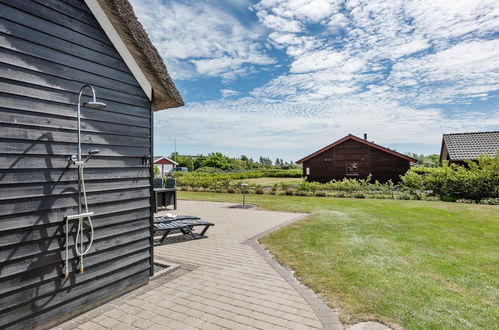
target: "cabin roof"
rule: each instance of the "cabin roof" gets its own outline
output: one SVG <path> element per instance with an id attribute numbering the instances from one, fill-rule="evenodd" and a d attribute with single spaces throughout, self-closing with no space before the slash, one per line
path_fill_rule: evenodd
<path id="1" fill-rule="evenodd" d="M 483 132 L 461 133 L 443 134 L 442 150 L 446 149 L 449 160 L 470 160 L 477 159 L 482 154 L 493 156 L 499 151 L 499 131 L 493 131 L 491 132 Z M 442 158 L 442 151 L 440 157 Z"/>
<path id="2" fill-rule="evenodd" d="M 161 160 L 165 160 L 175 165 L 178 165 L 178 163 L 171 159 L 167 157 L 163 156 L 155 156 L 154 159 L 154 163 L 156 163 L 156 162 Z"/>
<path id="3" fill-rule="evenodd" d="M 411 157 L 402 154 L 395 151 L 366 140 L 350 134 L 340 139 L 325 147 L 297 161 L 296 163 L 300 164 L 322 153 L 323 152 L 335 147 L 340 144 L 348 140 L 353 140 L 367 145 L 395 156 L 406 160 L 413 163 L 417 163 L 417 160 Z"/>
<path id="4" fill-rule="evenodd" d="M 127 0 L 85 0 L 94 15 L 107 33 L 115 31 L 106 30 L 105 23 L 110 22 L 110 23 L 126 47 L 127 54 L 130 54 L 133 59 L 128 59 L 124 56 L 125 61 L 130 67 L 129 62 L 135 61 L 150 85 L 153 91 L 146 91 L 154 106 L 155 110 L 177 107 L 184 105 L 184 102 L 169 74 L 167 68 L 162 59 L 158 51 L 152 43 L 142 25 L 138 20 L 129 1 Z M 121 48 L 113 38 L 109 37 L 120 53 Z M 103 19 L 98 12 L 99 8 L 103 11 L 108 20 Z M 132 73 L 136 74 L 132 68 Z M 140 85 L 144 88 L 144 83 Z"/>

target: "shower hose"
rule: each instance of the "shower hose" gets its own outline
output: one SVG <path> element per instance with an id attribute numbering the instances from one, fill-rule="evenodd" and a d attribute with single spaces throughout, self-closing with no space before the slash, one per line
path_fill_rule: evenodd
<path id="1" fill-rule="evenodd" d="M 75 251 L 78 256 L 82 256 L 86 255 L 89 251 L 92 245 L 94 238 L 94 230 L 92 221 L 90 216 L 87 216 L 88 220 L 90 229 L 90 236 L 87 248 L 83 252 L 83 237 L 81 242 L 80 249 L 78 249 L 78 243 L 80 232 L 81 231 L 83 236 L 83 230 L 81 227 L 83 226 L 83 218 L 78 222 L 78 226 L 75 243 Z M 88 209 L 87 198 L 84 179 L 83 174 L 83 166 L 79 166 L 80 175 L 81 181 L 81 185 L 83 196 L 83 201 L 85 208 L 85 212 L 88 213 L 89 211 Z"/>

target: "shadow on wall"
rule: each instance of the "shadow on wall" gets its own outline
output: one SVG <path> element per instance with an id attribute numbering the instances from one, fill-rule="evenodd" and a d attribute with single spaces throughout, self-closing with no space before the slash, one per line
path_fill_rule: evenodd
<path id="1" fill-rule="evenodd" d="M 56 306 L 65 300 L 58 293 L 68 292 L 73 284 L 90 280 L 98 274 L 82 274 L 64 279 L 63 274 L 65 244 L 64 215 L 77 213 L 77 167 L 69 165 L 68 157 L 77 152 L 76 113 L 77 94 L 83 84 L 88 83 L 95 85 L 99 97 L 99 88 L 103 88 L 102 95 L 109 97 L 127 93 L 113 90 L 113 85 L 105 77 L 27 55 L 32 53 L 32 47 L 45 48 L 13 37 L 3 43 L 1 71 L 2 108 L 0 113 L 3 124 L 0 133 L 0 148 L 7 151 L 0 159 L 0 242 L 0 284 L 1 306 L 0 327 L 15 324 L 17 316 L 34 314 L 49 306 Z M 148 186 L 149 166 L 143 163 L 143 157 L 150 154 L 150 119 L 124 114 L 133 107 L 103 98 L 109 105 L 109 111 L 98 111 L 82 108 L 82 152 L 92 149 L 101 149 L 101 154 L 92 160 L 85 175 L 88 181 L 89 205 L 96 213 L 95 220 L 99 219 L 99 211 L 106 212 L 106 203 L 137 198 L 149 198 L 134 192 L 133 186 Z M 79 269 L 79 260 L 75 257 L 72 247 L 77 225 L 76 220 L 70 227 L 70 243 L 71 271 Z M 24 303 L 21 314 L 8 313 Z M 122 122 L 133 119 L 134 126 L 124 127 Z M 0 30 L 8 34 L 12 32 L 0 23 Z M 115 82 L 123 90 L 131 89 L 121 82 Z M 125 169 L 118 174 L 116 168 Z M 66 78 L 56 78 L 63 74 Z M 96 250 L 93 257 L 100 253 Z M 90 97 L 87 90 L 84 95 Z M 96 241 L 102 239 L 96 235 Z M 56 56 L 67 56 L 61 53 Z"/>

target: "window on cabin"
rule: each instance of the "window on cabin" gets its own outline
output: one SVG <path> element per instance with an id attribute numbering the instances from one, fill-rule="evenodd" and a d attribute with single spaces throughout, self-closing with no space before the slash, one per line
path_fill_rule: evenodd
<path id="1" fill-rule="evenodd" d="M 346 174 L 349 175 L 354 176 L 359 175 L 358 168 L 358 163 L 347 163 L 346 168 Z"/>
<path id="2" fill-rule="evenodd" d="M 310 168 L 308 167 L 306 167 L 306 174 L 307 176 L 310 175 Z"/>

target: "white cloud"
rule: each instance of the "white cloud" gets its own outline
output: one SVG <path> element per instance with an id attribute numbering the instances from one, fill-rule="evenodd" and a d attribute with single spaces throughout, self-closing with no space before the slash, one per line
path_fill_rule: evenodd
<path id="1" fill-rule="evenodd" d="M 440 52 L 417 58 L 411 58 L 395 64 L 387 83 L 395 87 L 413 85 L 420 94 L 419 98 L 415 99 L 415 103 L 446 103 L 468 98 L 473 98 L 498 89 L 499 83 L 499 40 L 487 40 L 483 41 L 473 41 L 460 43 Z M 418 82 L 422 87 L 413 83 L 414 81 Z"/>
<path id="2" fill-rule="evenodd" d="M 258 10 L 259 14 L 263 17 L 266 15 L 274 15 L 283 19 L 286 19 L 290 21 L 299 20 L 309 23 L 317 23 L 324 19 L 329 18 L 332 14 L 338 10 L 341 1 L 321 0 L 298 0 L 276 1 L 270 1 L 264 0 L 255 5 L 254 8 Z"/>
<path id="3" fill-rule="evenodd" d="M 453 2 L 436 2 L 432 0 L 394 1 L 346 1 L 343 10 L 339 11 L 340 6 L 333 2 L 312 5 L 312 0 L 281 1 L 262 1 L 254 6 L 259 17 L 276 16 L 285 21 L 299 21 L 302 29 L 296 33 L 281 30 L 279 26 L 267 25 L 263 18 L 261 23 L 274 30 L 268 37 L 279 47 L 284 48 L 292 60 L 288 74 L 277 78 L 267 84 L 256 89 L 252 94 L 277 99 L 284 97 L 293 101 L 325 99 L 348 94 L 355 97 L 370 84 L 374 82 L 380 86 L 386 85 L 385 93 L 378 87 L 376 95 L 412 104 L 416 107 L 423 104 L 444 103 L 464 101 L 468 98 L 484 97 L 496 87 L 498 79 L 499 63 L 499 40 L 489 40 L 499 26 L 499 5 L 498 1 L 476 0 Z M 322 24 L 328 33 L 318 33 L 314 30 L 306 30 L 310 22 Z"/>
<path id="4" fill-rule="evenodd" d="M 342 54 L 337 52 L 326 50 L 315 51 L 309 52 L 301 56 L 291 64 L 290 72 L 295 73 L 301 73 L 320 70 L 324 69 L 337 67 L 341 63 L 345 60 L 345 56 Z"/>
<path id="5" fill-rule="evenodd" d="M 220 91 L 223 97 L 225 98 L 239 95 L 241 93 L 239 92 L 234 90 L 228 89 L 221 89 Z"/>
<path id="6" fill-rule="evenodd" d="M 220 78 L 227 85 L 276 64 L 277 54 L 288 57 L 280 63 L 286 70 L 252 90 L 248 90 L 250 97 L 241 97 L 242 84 L 235 87 L 227 86 L 221 90 L 222 99 L 213 102 L 193 103 L 182 109 L 159 113 L 156 117 L 162 129 L 156 133 L 182 136 L 187 124 L 190 143 L 237 147 L 254 147 L 269 146 L 286 148 L 307 147 L 312 140 L 319 145 L 330 142 L 332 138 L 351 133 L 362 134 L 365 130 L 380 143 L 439 143 L 443 132 L 497 129 L 499 125 L 499 112 L 448 111 L 449 105 L 461 106 L 478 100 L 486 100 L 499 90 L 499 2 L 495 0 L 440 1 L 430 0 L 395 0 L 387 1 L 365 0 L 264 0 L 252 5 L 244 0 L 232 0 L 221 5 L 215 1 L 133 0 L 135 9 L 176 79 L 193 79 L 200 76 Z M 242 10 L 249 7 L 257 22 L 243 21 L 232 12 L 232 7 Z"/>
<path id="7" fill-rule="evenodd" d="M 397 58 L 413 54 L 417 52 L 422 51 L 429 48 L 430 46 L 428 42 L 428 41 L 421 39 L 416 39 L 412 40 L 407 43 L 402 44 L 398 46 L 394 46 L 394 48 L 392 51 L 393 58 Z"/>
<path id="8" fill-rule="evenodd" d="M 328 24 L 327 22 L 327 26 L 330 32 L 334 34 L 339 32 L 344 29 L 349 25 L 349 21 L 347 17 L 343 14 L 341 13 L 337 13 L 330 18 Z"/>
<path id="9" fill-rule="evenodd" d="M 243 24 L 237 16 L 231 12 L 231 5 L 243 10 L 248 7 L 248 1 L 238 0 L 233 0 L 220 7 L 216 2 L 204 1 L 189 1 L 181 2 L 169 0 L 132 0 L 133 7 L 140 21 L 145 27 L 152 41 L 165 61 L 173 77 L 177 79 L 194 79 L 200 76 L 218 76 L 252 65 L 267 65 L 275 62 L 268 54 L 267 50 L 263 47 L 261 41 L 263 30 L 258 24 Z"/>
<path id="10" fill-rule="evenodd" d="M 275 148 L 292 149 L 309 148 L 313 145 L 319 147 L 331 142 L 335 139 L 350 133 L 360 135 L 367 131 L 370 137 L 380 144 L 407 143 L 422 143 L 434 144 L 440 141 L 442 132 L 483 130 L 495 125 L 499 125 L 499 114 L 468 113 L 447 116 L 442 109 L 432 108 L 417 110 L 393 101 L 373 98 L 366 94 L 358 98 L 342 98 L 325 102 L 282 102 L 278 103 L 264 102 L 255 98 L 245 98 L 233 101 L 214 101 L 194 104 L 172 111 L 163 111 L 156 115 L 156 126 L 163 128 L 155 130 L 157 141 L 167 140 L 174 136 L 182 138 L 185 134 L 185 122 L 190 123 L 188 136 L 184 139 L 183 144 L 210 144 L 217 147 L 262 148 L 269 146 Z"/>
<path id="11" fill-rule="evenodd" d="M 289 20 L 275 15 L 269 14 L 263 14 L 259 11 L 257 14 L 263 24 L 269 28 L 282 32 L 301 32 L 302 28 L 300 22 L 293 20 Z"/>

